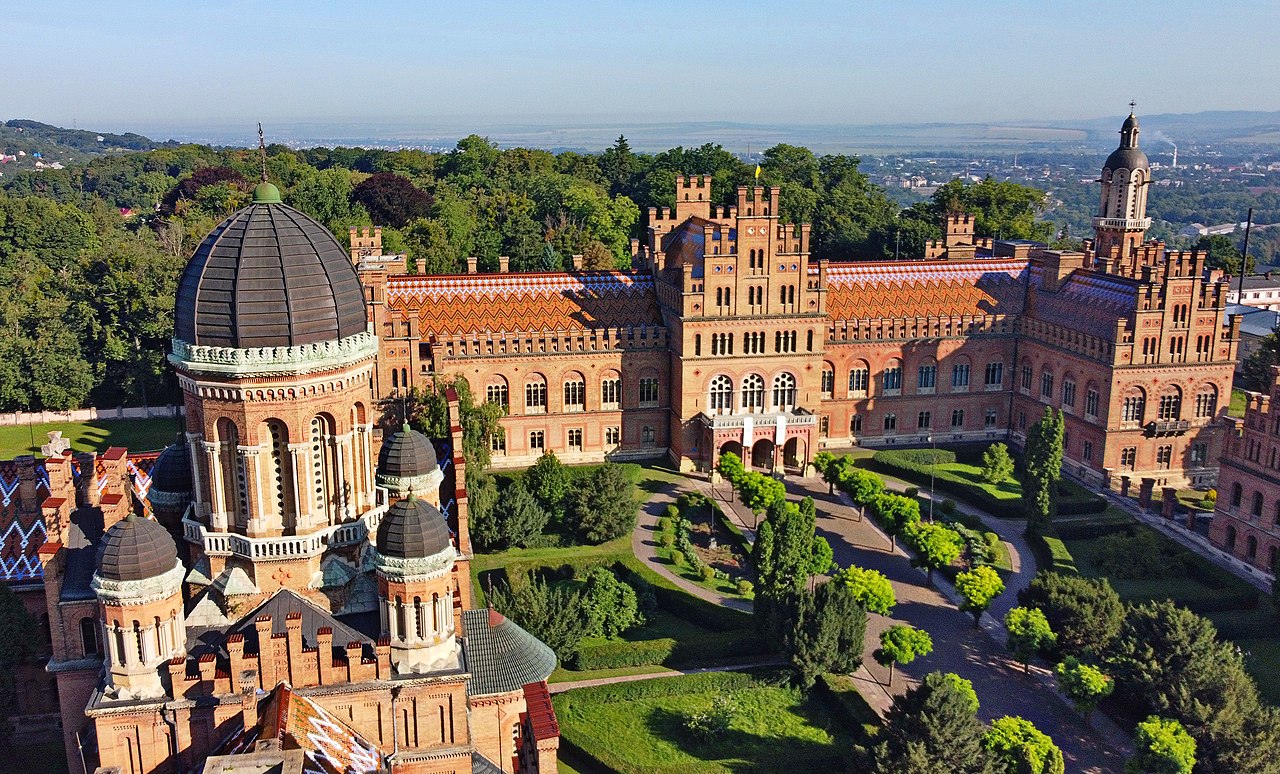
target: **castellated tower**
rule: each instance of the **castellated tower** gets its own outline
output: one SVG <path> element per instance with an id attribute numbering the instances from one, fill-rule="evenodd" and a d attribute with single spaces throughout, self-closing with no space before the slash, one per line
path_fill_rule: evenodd
<path id="1" fill-rule="evenodd" d="M 1127 262 L 1143 243 L 1152 221 L 1146 217 L 1147 190 L 1151 180 L 1148 158 L 1138 146 L 1139 124 L 1132 112 L 1122 124 L 1120 145 L 1107 159 L 1102 170 L 1100 203 L 1097 217 L 1092 221 L 1096 231 L 1096 257 L 1112 264 Z"/>
<path id="2" fill-rule="evenodd" d="M 178 560 L 175 543 L 163 526 L 152 520 L 130 515 L 110 528 L 105 535 L 102 559 L 92 579 L 92 588 L 100 602 L 107 673 L 106 697 L 113 700 L 132 700 L 162 698 L 166 692 L 160 678 L 160 667 L 172 658 L 185 656 L 186 636 L 181 585 L 185 569 Z"/>

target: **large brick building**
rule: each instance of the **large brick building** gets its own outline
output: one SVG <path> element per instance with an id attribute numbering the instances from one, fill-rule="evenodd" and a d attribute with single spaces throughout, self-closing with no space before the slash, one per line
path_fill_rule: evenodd
<path id="1" fill-rule="evenodd" d="M 1280 550 L 1280 368 L 1272 367 L 1273 381 L 1269 394 L 1250 393 L 1243 419 L 1230 418 L 1230 430 L 1221 460 L 1217 502 L 1209 537 L 1213 544 L 1259 570 L 1273 573 Z"/>
<path id="2" fill-rule="evenodd" d="M 1 470 L 6 536 L 0 566 L 49 630 L 47 670 L 54 683 L 70 771 L 133 774 L 205 770 L 442 773 L 555 772 L 558 728 L 545 683 L 557 660 L 547 647 L 496 612 L 472 607 L 461 427 L 436 444 L 406 426 L 382 440 L 374 425 L 373 371 L 378 352 L 359 281 L 348 255 L 318 223 L 281 203 L 276 187 L 264 182 L 254 190 L 253 203 L 221 224 L 196 250 L 179 283 L 172 356 L 185 400 L 185 434 L 156 458 L 139 459 L 116 447 L 97 455 L 26 457 Z M 26 699 L 19 711 L 31 717 L 54 708 Z M 39 687 L 37 675 L 23 675 L 23 687 Z"/>
<path id="3" fill-rule="evenodd" d="M 1213 481 L 1222 436 L 1216 420 L 1225 410 L 1238 337 L 1237 322 L 1224 315 L 1226 287 L 1197 254 L 1173 252 L 1144 238 L 1150 173 L 1132 114 L 1123 124 L 1120 145 L 1104 163 L 1095 238 L 1084 252 L 1052 251 L 1039 244 L 975 239 L 972 218 L 956 213 L 945 220 L 945 236 L 917 260 L 828 262 L 810 258 L 808 225 L 784 224 L 777 215 L 778 188 L 740 187 L 731 204 L 712 202 L 710 177 L 678 177 L 674 209 L 649 209 L 646 240 L 636 243 L 634 271 L 512 274 L 505 271 L 448 276 L 405 275 L 403 257 L 381 255 L 378 231 L 352 231 L 352 255 L 366 289 L 381 347 L 374 387 L 383 398 L 442 374 L 464 376 L 476 394 L 507 407 L 503 436 L 492 439 L 496 465 L 525 465 L 548 449 L 571 461 L 667 455 L 683 469 L 708 468 L 722 451 L 742 452 L 756 466 L 802 468 L 819 448 L 1013 439 L 1016 444 L 1048 404 L 1066 413 L 1068 467 L 1083 478 L 1123 488 Z"/>

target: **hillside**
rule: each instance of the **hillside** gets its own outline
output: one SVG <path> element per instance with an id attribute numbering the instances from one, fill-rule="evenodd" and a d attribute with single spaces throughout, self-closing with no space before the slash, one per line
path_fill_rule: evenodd
<path id="1" fill-rule="evenodd" d="M 23 170 L 79 163 L 94 157 L 114 153 L 147 151 L 178 145 L 176 141 L 159 142 L 135 133 L 116 134 L 58 127 L 32 120 L 14 119 L 0 124 L 0 173 L 9 176 Z"/>

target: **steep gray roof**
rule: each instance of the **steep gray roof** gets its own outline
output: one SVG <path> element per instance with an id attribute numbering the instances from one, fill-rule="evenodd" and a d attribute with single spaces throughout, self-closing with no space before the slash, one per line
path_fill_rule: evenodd
<path id="1" fill-rule="evenodd" d="M 175 319 L 175 337 L 190 344 L 237 348 L 296 346 L 340 339 L 366 331 L 366 313 L 363 293 L 350 257 L 323 226 L 306 215 L 279 202 L 279 193 L 266 183 L 255 190 L 254 203 L 232 215 L 212 231 L 195 251 L 178 285 Z"/>
<path id="2" fill-rule="evenodd" d="M 224 631 L 226 636 L 237 633 L 244 635 L 246 651 L 257 651 L 259 647 L 255 623 L 260 616 L 269 615 L 272 620 L 272 635 L 286 635 L 286 620 L 289 614 L 298 612 L 301 616 L 301 633 L 305 648 L 317 646 L 316 632 L 321 628 L 328 627 L 332 630 L 332 643 L 335 649 L 341 649 L 351 642 L 373 645 L 373 639 L 339 621 L 330 614 L 289 589 L 281 589 L 253 610 L 246 614 Z"/>
<path id="3" fill-rule="evenodd" d="M 467 685 L 468 695 L 487 695 L 520 691 L 525 685 L 546 680 L 556 667 L 557 657 L 550 648 L 516 624 L 495 611 L 487 609 L 472 609 L 463 612 L 466 643 L 467 670 L 473 675 Z"/>

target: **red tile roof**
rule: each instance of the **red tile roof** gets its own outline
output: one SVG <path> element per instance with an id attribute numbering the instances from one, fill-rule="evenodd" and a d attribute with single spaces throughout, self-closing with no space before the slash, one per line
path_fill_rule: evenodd
<path id="1" fill-rule="evenodd" d="M 657 325 L 661 323 L 652 276 L 636 272 L 596 271 L 567 273 L 520 273 L 429 276 L 401 275 L 388 278 L 386 303 L 391 311 L 418 318 L 423 337 L 485 332 L 532 332 Z"/>
<path id="2" fill-rule="evenodd" d="M 980 261 L 951 261 L 869 262 L 830 264 L 827 271 L 828 295 L 827 312 L 833 320 L 1005 314 L 1015 314 L 1022 311 L 1024 300 L 1024 273 L 1028 267 L 1025 260 L 984 260 Z"/>

